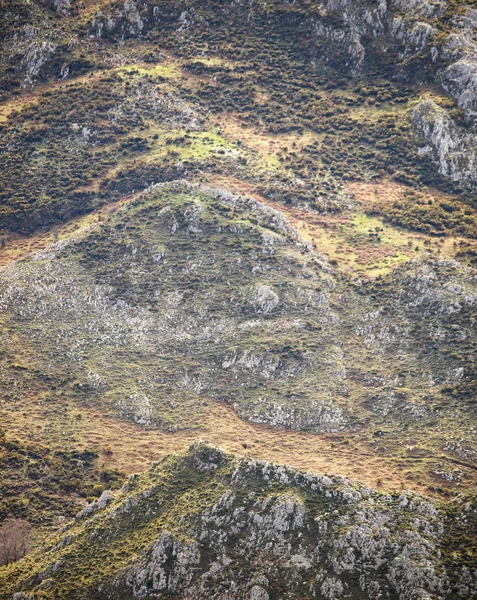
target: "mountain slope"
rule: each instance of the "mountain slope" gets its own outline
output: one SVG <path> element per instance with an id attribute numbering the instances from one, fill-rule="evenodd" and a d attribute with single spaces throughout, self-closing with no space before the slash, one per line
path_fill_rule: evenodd
<path id="1" fill-rule="evenodd" d="M 139 477 L 132 477 L 119 494 L 104 493 L 98 501 L 86 507 L 40 551 L 2 573 L 5 599 L 16 589 L 15 600 L 27 599 L 33 593 L 36 598 L 68 597 L 72 599 L 169 597 L 184 598 L 248 598 L 253 600 L 279 597 L 300 598 L 428 598 L 472 598 L 476 592 L 475 565 L 463 556 L 454 541 L 449 548 L 448 537 L 466 536 L 467 543 L 475 528 L 475 505 L 469 502 L 443 512 L 422 498 L 406 493 L 392 496 L 380 494 L 342 478 L 330 478 L 232 456 L 204 444 L 198 444 L 182 455 L 169 457 Z"/>
<path id="2" fill-rule="evenodd" d="M 4 269 L 0 279 L 0 291 L 6 327 L 4 353 L 14 365 L 14 348 L 31 348 L 34 366 L 15 372 L 17 388 L 25 387 L 30 370 L 39 375 L 60 406 L 68 396 L 81 404 L 91 403 L 144 427 L 158 426 L 167 431 L 197 427 L 204 418 L 206 397 L 229 403 L 245 419 L 274 426 L 321 432 L 364 431 L 368 437 L 385 428 L 387 453 L 396 458 L 402 454 L 402 444 L 421 446 L 416 458 L 430 457 L 426 477 L 456 480 L 472 486 L 472 438 L 475 425 L 473 386 L 474 345 L 472 328 L 475 295 L 473 269 L 451 261 L 415 260 L 372 283 L 344 281 L 326 260 L 289 225 L 281 213 L 257 201 L 185 182 L 154 186 L 99 223 Z M 459 446 L 471 461 L 460 460 L 465 471 L 436 464 L 443 451 L 453 454 Z M 8 390 L 11 380 L 8 369 L 4 370 L 4 395 L 16 398 Z M 437 436 L 420 434 L 432 424 L 437 427 Z"/>
<path id="3" fill-rule="evenodd" d="M 230 3 L 114 2 L 9 4 L 4 16 L 2 53 L 7 104 L 2 153 L 7 164 L 2 222 L 7 229 L 26 232 L 85 211 L 130 189 L 142 189 L 152 182 L 175 177 L 185 155 L 191 169 L 215 173 L 231 169 L 253 181 L 272 197 L 310 205 L 319 210 L 339 210 L 350 205 L 343 191 L 342 180 L 376 178 L 386 174 L 415 188 L 428 184 L 459 194 L 464 208 L 474 203 L 475 159 L 473 125 L 475 44 L 472 27 L 475 9 L 450 3 L 421 1 L 417 2 L 358 2 L 274 3 L 260 2 Z M 215 115 L 235 115 L 243 123 L 273 134 L 295 134 L 282 144 L 283 153 L 257 168 L 248 156 L 236 156 L 212 155 L 192 139 L 192 148 L 183 148 L 185 132 L 210 130 Z M 15 103 L 19 87 L 39 81 L 50 81 L 47 91 Z M 293 147 L 303 132 L 310 132 L 304 153 L 297 154 Z M 157 152 L 166 141 L 171 154 Z M 172 127 L 175 135 L 163 140 Z M 233 43 L 227 43 L 233 28 Z"/>
<path id="4" fill-rule="evenodd" d="M 326 566 L 308 547 L 304 555 L 314 568 L 275 559 L 266 580 L 278 582 L 271 590 L 258 581 L 247 586 L 238 566 L 231 567 L 238 586 L 230 597 L 283 597 L 285 588 L 295 597 L 339 597 L 341 590 L 356 597 L 411 597 L 422 586 L 422 597 L 472 595 L 473 544 L 464 527 L 473 527 L 473 504 L 460 495 L 477 493 L 476 399 L 477 129 L 477 2 L 450 0 L 233 0 L 0 0 L 0 419 L 7 434 L 0 444 L 1 490 L 0 525 L 9 517 L 31 520 L 37 545 L 47 538 L 54 524 L 129 475 L 204 438 L 233 452 L 350 477 L 389 492 L 408 488 L 449 504 L 430 517 L 409 576 L 394 560 L 407 560 L 401 528 L 413 528 L 413 510 L 373 491 L 369 497 L 381 507 L 394 541 L 382 541 L 383 563 L 370 565 L 372 582 L 358 581 L 354 569 L 367 569 L 358 551 L 348 578 L 345 566 Z M 89 578 L 77 593 L 92 595 L 103 576 L 133 594 L 144 584 L 121 578 L 136 548 L 122 556 L 116 539 L 117 557 L 104 542 L 105 565 L 77 562 Z M 163 533 L 165 548 L 180 548 L 207 571 L 210 555 L 194 545 L 204 533 L 195 525 L 192 543 L 185 528 L 172 542 L 169 517 L 152 532 L 145 520 L 140 552 Z M 338 552 L 351 541 L 330 521 L 326 544 Z M 185 597 L 203 596 L 198 578 L 175 579 Z M 32 594 L 65 594 L 62 584 L 31 581 Z M 210 500 L 223 481 L 204 481 L 199 473 L 188 489 L 206 488 Z M 240 495 L 224 513 L 236 510 L 254 512 L 252 500 Z M 364 499 L 346 518 L 357 524 L 370 507 Z M 219 572 L 207 594 L 227 595 Z M 27 561 L 15 571 L 23 582 Z M 58 577 L 73 586 L 68 571 Z M 174 479 L 171 501 L 179 498 Z M 227 537 L 227 549 L 239 542 Z"/>

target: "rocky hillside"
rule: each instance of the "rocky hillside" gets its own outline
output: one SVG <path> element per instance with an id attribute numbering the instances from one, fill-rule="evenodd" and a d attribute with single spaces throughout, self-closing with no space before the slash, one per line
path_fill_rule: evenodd
<path id="1" fill-rule="evenodd" d="M 6 360 L 2 384 L 6 399 L 18 405 L 32 371 L 61 406 L 67 396 L 82 404 L 91 403 L 143 427 L 159 427 L 169 432 L 196 427 L 204 412 L 205 397 L 230 404 L 244 418 L 256 423 L 317 432 L 362 431 L 367 437 L 386 436 L 386 452 L 399 457 L 403 444 L 428 428 L 437 427 L 437 435 L 429 434 L 417 453 L 432 459 L 426 467 L 426 477 L 436 481 L 455 480 L 473 486 L 475 407 L 473 391 L 475 277 L 472 269 L 451 260 L 416 259 L 374 282 L 344 280 L 336 269 L 288 223 L 280 212 L 260 202 L 221 190 L 180 181 L 153 186 L 100 222 L 4 268 L 0 276 L 0 298 L 6 330 L 3 346 Z M 16 339 L 29 348 L 35 366 L 15 370 Z M 17 389 L 11 391 L 12 371 Z"/>
<path id="2" fill-rule="evenodd" d="M 178 171 L 238 174 L 243 179 L 251 180 L 270 197 L 308 205 L 320 211 L 348 209 L 351 200 L 342 188 L 342 181 L 390 176 L 413 187 L 432 184 L 446 191 L 459 193 L 459 209 L 472 206 L 476 176 L 474 128 L 476 53 L 474 35 L 476 9 L 469 3 L 417 0 L 388 2 L 339 1 L 291 3 L 245 2 L 25 2 L 18 0 L 5 5 L 2 28 L 1 71 L 6 106 L 1 147 L 5 170 L 1 224 L 9 230 L 26 232 L 85 211 L 107 200 L 165 179 L 176 178 Z M 288 137 L 262 165 L 256 165 L 247 151 L 236 154 L 220 138 L 208 136 L 213 148 L 204 148 L 204 133 L 223 115 L 222 133 L 231 128 L 230 116 L 270 134 L 309 133 L 300 140 Z M 24 87 L 37 90 L 28 103 L 21 101 Z M 296 154 L 296 145 L 305 146 L 305 152 Z"/>
<path id="3" fill-rule="evenodd" d="M 231 455 L 199 443 L 182 455 L 169 457 L 139 477 L 133 475 L 119 493 L 105 492 L 96 502 L 88 505 L 39 551 L 1 573 L 3 598 L 67 598 L 72 599 L 196 598 L 265 600 L 271 598 L 322 598 L 328 600 L 343 598 L 392 598 L 401 599 L 473 598 L 477 592 L 477 574 L 467 566 L 465 557 L 456 570 L 456 558 L 466 556 L 461 544 L 475 542 L 477 508 L 473 501 L 442 510 L 422 498 L 409 493 L 384 495 L 340 477 L 330 478 Z"/>
<path id="4" fill-rule="evenodd" d="M 470 598 L 475 594 L 474 499 L 477 489 L 476 403 L 477 243 L 477 2 L 452 0 L 225 0 L 0 0 L 0 419 L 7 435 L 0 440 L 0 524 L 12 517 L 33 523 L 35 544 L 46 546 L 15 566 L 0 569 L 6 598 L 120 598 L 173 595 L 185 598 Z M 128 475 L 203 438 L 249 457 L 241 460 L 200 445 L 129 482 L 121 493 L 109 494 Z M 86 500 L 90 503 L 60 537 L 47 541 L 57 523 L 70 517 Z M 255 461 L 266 459 L 339 475 L 320 477 Z"/>

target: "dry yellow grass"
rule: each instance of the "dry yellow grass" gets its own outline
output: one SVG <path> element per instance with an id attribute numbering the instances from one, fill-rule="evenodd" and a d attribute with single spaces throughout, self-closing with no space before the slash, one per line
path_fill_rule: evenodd
<path id="1" fill-rule="evenodd" d="M 18 405 L 13 406 L 0 402 L 0 421 L 10 437 L 26 441 L 47 444 L 52 447 L 92 449 L 100 453 L 100 467 L 111 469 L 119 469 L 129 474 L 144 470 L 154 461 L 162 459 L 165 455 L 183 450 L 197 440 L 204 440 L 231 452 L 311 471 L 338 474 L 389 491 L 410 489 L 429 495 L 437 495 L 428 487 L 432 482 L 426 474 L 425 461 L 402 458 L 384 448 L 373 448 L 366 433 L 360 430 L 335 434 L 313 434 L 275 428 L 243 421 L 228 405 L 204 398 L 206 405 L 196 429 L 171 433 L 155 429 L 144 429 L 115 417 L 94 406 L 83 406 L 63 397 L 59 403 L 44 402 L 38 395 L 42 390 L 35 390 Z M 473 482 L 467 479 L 458 487 L 463 491 L 471 491 Z M 411 442 L 417 446 L 425 444 L 424 439 L 415 439 Z"/>

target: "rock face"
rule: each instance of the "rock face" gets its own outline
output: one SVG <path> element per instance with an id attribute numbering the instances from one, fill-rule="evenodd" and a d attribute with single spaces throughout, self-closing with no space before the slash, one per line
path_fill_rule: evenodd
<path id="1" fill-rule="evenodd" d="M 446 113 L 430 99 L 421 103 L 414 111 L 413 120 L 416 131 L 428 144 L 420 149 L 422 154 L 431 154 L 441 174 L 456 181 L 466 181 L 474 183 L 477 181 L 477 158 L 476 154 L 477 140 L 477 135 L 458 127 Z"/>
<path id="2" fill-rule="evenodd" d="M 40 0 L 41 4 L 54 11 L 61 14 L 68 14 L 71 8 L 71 0 Z"/>
<path id="3" fill-rule="evenodd" d="M 138 598 L 146 597 L 151 594 L 151 588 L 156 595 L 161 593 L 178 595 L 190 585 L 199 567 L 201 556 L 198 543 L 187 543 L 181 542 L 168 533 L 162 533 L 157 541 L 152 544 L 147 553 L 147 559 L 141 567 L 130 569 L 125 578 L 125 583 L 132 591 L 133 597 Z"/>
<path id="4" fill-rule="evenodd" d="M 476 527 L 476 504 L 460 505 L 458 517 L 448 518 L 434 505 L 409 493 L 392 496 L 380 494 L 342 478 L 320 476 L 262 462 L 235 458 L 203 444 L 197 444 L 184 456 L 170 457 L 149 472 L 132 480 L 108 505 L 96 510 L 93 517 L 81 517 L 62 529 L 68 531 L 68 545 L 56 544 L 55 540 L 40 554 L 28 558 L 3 580 L 4 589 L 17 592 L 15 598 L 45 598 L 132 600 L 150 597 L 196 600 L 200 598 L 264 600 L 275 597 L 335 599 L 357 597 L 365 599 L 392 598 L 401 600 L 471 598 L 476 591 L 476 577 L 457 562 L 450 570 L 447 566 L 446 538 L 450 524 L 462 519 L 468 527 Z M 92 571 L 91 566 L 99 555 L 104 557 Z"/>
<path id="5" fill-rule="evenodd" d="M 458 104 L 466 113 L 469 118 L 475 119 L 477 104 L 477 39 L 476 35 L 477 15 L 476 9 L 469 6 L 464 8 L 463 14 L 454 19 L 455 27 L 446 40 L 442 48 L 443 58 L 451 62 L 441 73 L 443 86 L 456 98 Z"/>

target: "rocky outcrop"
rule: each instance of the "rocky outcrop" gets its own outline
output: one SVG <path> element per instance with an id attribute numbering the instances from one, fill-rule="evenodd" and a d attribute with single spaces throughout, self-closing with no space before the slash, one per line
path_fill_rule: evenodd
<path id="1" fill-rule="evenodd" d="M 31 84 L 36 81 L 42 68 L 48 61 L 56 49 L 56 45 L 50 42 L 44 42 L 34 42 L 28 45 L 22 60 L 22 66 L 24 67 L 25 75 L 25 82 Z"/>
<path id="2" fill-rule="evenodd" d="M 316 475 L 265 462 L 234 458 L 203 444 L 197 444 L 181 457 L 170 457 L 151 471 L 131 480 L 112 502 L 87 521 L 81 519 L 68 528 L 68 545 L 58 544 L 31 558 L 30 565 L 37 561 L 26 579 L 21 573 L 28 565 L 18 564 L 11 589 L 23 599 L 41 589 L 46 598 L 62 596 L 68 589 L 68 599 L 129 600 L 164 596 L 187 600 L 211 599 L 264 600 L 275 597 L 340 599 L 358 597 L 368 600 L 383 598 L 406 600 L 470 598 L 476 588 L 477 576 L 457 562 L 450 571 L 445 565 L 447 522 L 438 508 L 422 498 L 405 492 L 400 495 L 384 495 L 340 477 Z M 98 548 L 115 547 L 120 541 L 122 560 L 110 553 L 102 567 L 92 572 L 89 566 Z M 475 503 L 460 504 L 458 516 L 473 526 L 477 512 Z M 78 580 L 74 575 L 80 568 L 84 575 Z M 48 576 L 48 587 L 41 583 Z"/>
<path id="3" fill-rule="evenodd" d="M 474 121 L 477 114 L 477 38 L 476 32 L 477 22 L 477 10 L 469 6 L 462 16 L 454 18 L 455 25 L 453 30 L 448 36 L 441 49 L 442 58 L 450 63 L 446 66 L 441 74 L 442 85 L 456 99 L 458 106 L 464 110 L 468 118 Z"/>
<path id="4" fill-rule="evenodd" d="M 42 4 L 60 14 L 68 14 L 71 8 L 71 0 L 39 0 Z"/>
<path id="5" fill-rule="evenodd" d="M 150 590 L 154 589 L 154 595 L 164 593 L 178 595 L 190 586 L 192 580 L 199 566 L 201 556 L 198 542 L 193 543 L 181 542 L 168 533 L 162 533 L 157 541 L 152 544 L 148 551 L 144 565 L 128 571 L 124 581 L 128 587 L 132 587 L 134 598 L 143 598 L 151 595 Z"/>
<path id="6" fill-rule="evenodd" d="M 431 155 L 441 174 L 455 181 L 477 182 L 477 134 L 466 131 L 455 124 L 445 111 L 439 107 L 436 103 L 429 99 L 422 102 L 415 109 L 413 115 L 413 123 L 417 133 L 429 144 L 420 148 L 419 153 Z"/>
<path id="7" fill-rule="evenodd" d="M 103 492 L 98 500 L 91 503 L 86 506 L 80 511 L 77 513 L 76 518 L 79 519 L 90 515 L 96 512 L 96 511 L 104 509 L 112 500 L 112 496 L 111 491 L 107 490 Z"/>
<path id="8" fill-rule="evenodd" d="M 455 99 L 459 107 L 465 111 L 468 117 L 474 120 L 477 115 L 477 52 L 475 57 L 459 60 L 448 67 L 442 74 L 442 82 L 445 89 L 450 92 Z"/>

